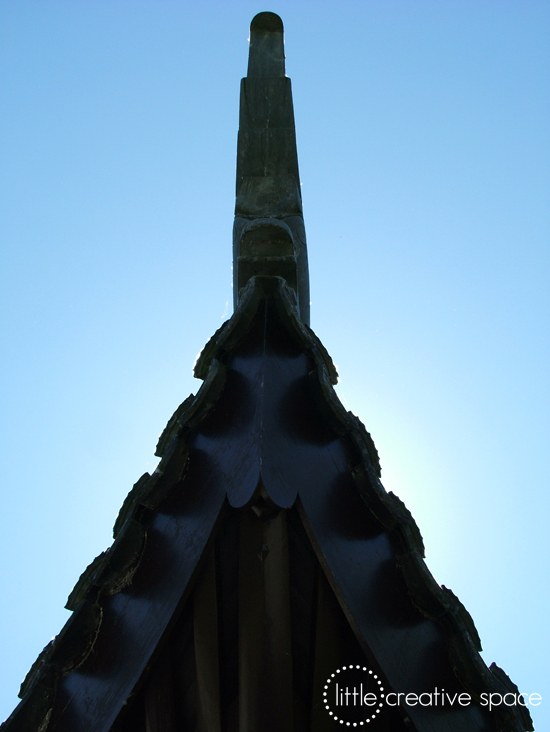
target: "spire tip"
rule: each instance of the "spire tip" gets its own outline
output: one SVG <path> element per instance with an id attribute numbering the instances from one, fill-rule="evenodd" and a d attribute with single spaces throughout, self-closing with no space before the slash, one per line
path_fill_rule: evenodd
<path id="1" fill-rule="evenodd" d="M 254 17 L 251 22 L 250 29 L 251 33 L 259 33 L 272 32 L 283 33 L 284 31 L 282 19 L 276 14 L 272 12 L 261 12 Z"/>

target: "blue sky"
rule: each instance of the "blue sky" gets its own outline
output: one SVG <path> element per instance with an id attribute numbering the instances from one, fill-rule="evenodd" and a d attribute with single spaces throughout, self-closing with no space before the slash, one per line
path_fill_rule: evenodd
<path id="1" fill-rule="evenodd" d="M 287 74 L 292 78 L 312 292 L 312 325 L 340 369 L 340 398 L 367 424 L 381 455 L 383 482 L 409 505 L 425 539 L 428 565 L 438 580 L 456 592 L 474 618 L 488 663 L 496 661 L 524 691 L 540 693 L 544 702 L 531 712 L 539 730 L 550 720 L 548 597 L 549 294 L 550 168 L 550 4 L 528 0 L 411 0 L 251 3 L 85 0 L 38 2 L 7 0 L 0 6 L 1 285 L 3 349 L 1 435 L 4 527 L 1 536 L 1 596 L 0 718 L 15 706 L 18 686 L 35 657 L 66 620 L 65 600 L 84 567 L 111 542 L 111 529 L 124 496 L 143 472 L 155 469 L 155 441 L 177 405 L 200 385 L 190 372 L 197 353 L 231 311 L 231 246 L 239 83 L 246 71 L 248 26 L 255 13 L 268 9 L 280 14 L 286 26 Z"/>

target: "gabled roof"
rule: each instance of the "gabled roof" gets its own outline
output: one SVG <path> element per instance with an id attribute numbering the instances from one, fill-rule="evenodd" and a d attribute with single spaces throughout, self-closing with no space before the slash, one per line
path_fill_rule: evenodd
<path id="1" fill-rule="evenodd" d="M 154 474 L 142 476 L 128 496 L 116 521 L 114 545 L 90 565 L 71 594 L 68 605 L 74 614 L 58 637 L 44 650 L 22 686 L 23 701 L 5 725 L 5 730 L 38 729 L 49 719 L 48 729 L 109 730 L 136 686 L 162 638 L 192 590 L 202 556 L 212 540 L 224 501 L 237 510 L 252 505 L 275 511 L 296 506 L 313 550 L 364 652 L 379 666 L 393 690 L 415 692 L 439 685 L 468 692 L 479 701 L 482 693 L 518 691 L 498 667 L 487 668 L 479 655 L 480 643 L 470 616 L 453 593 L 435 582 L 424 563 L 421 534 L 404 504 L 381 486 L 375 446 L 359 419 L 344 409 L 332 389 L 337 373 L 320 341 L 299 317 L 292 292 L 281 278 L 257 277 L 250 280 L 233 317 L 211 338 L 197 363 L 196 375 L 205 380 L 197 396 L 189 398 L 177 409 L 160 438 L 157 450 L 162 459 Z M 490 717 L 478 704 L 435 714 L 430 708 L 408 710 L 417 730 L 530 729 L 528 716 L 513 708 L 499 707 Z"/>
<path id="2" fill-rule="evenodd" d="M 264 104 L 261 90 L 284 100 L 287 121 L 267 130 L 264 116 L 256 134 L 246 120 L 260 118 L 249 104 L 240 140 L 235 237 L 236 312 L 209 340 L 194 369 L 204 385 L 178 407 L 157 443 L 158 469 L 139 478 L 122 506 L 114 528 L 115 543 L 85 570 L 66 603 L 73 614 L 63 630 L 41 653 L 21 687 L 22 702 L 2 727 L 3 731 L 100 732 L 147 729 L 169 731 L 183 724 L 192 729 L 227 730 L 333 729 L 335 725 L 323 708 L 322 687 L 336 663 L 367 663 L 393 692 L 424 693 L 443 686 L 449 694 L 469 693 L 471 704 L 441 707 L 402 704 L 379 715 L 387 729 L 412 729 L 418 732 L 531 731 L 530 715 L 524 707 L 500 705 L 489 712 L 482 702 L 484 693 L 517 693 L 517 689 L 496 664 L 488 668 L 479 655 L 480 642 L 471 617 L 452 591 L 438 585 L 425 565 L 421 533 L 403 502 L 381 485 L 378 451 L 360 419 L 344 409 L 333 389 L 338 375 L 326 350 L 308 325 L 307 263 L 295 149 L 290 91 L 281 62 L 282 24 L 276 15 L 263 13 L 252 21 L 251 62 L 243 97 Z M 264 155 L 271 163 L 260 176 L 250 158 Z"/>

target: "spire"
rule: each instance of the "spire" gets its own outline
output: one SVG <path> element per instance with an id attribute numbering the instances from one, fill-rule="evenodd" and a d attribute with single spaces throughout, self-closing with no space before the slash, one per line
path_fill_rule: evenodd
<path id="1" fill-rule="evenodd" d="M 305 231 L 302 210 L 291 83 L 285 72 L 283 24 L 279 16 L 270 12 L 262 12 L 251 21 L 248 73 L 241 83 L 239 128 L 237 154 L 236 202 L 233 242 L 234 304 L 238 304 L 241 290 L 253 275 L 281 276 L 294 291 L 302 320 L 309 324 L 309 283 Z"/>

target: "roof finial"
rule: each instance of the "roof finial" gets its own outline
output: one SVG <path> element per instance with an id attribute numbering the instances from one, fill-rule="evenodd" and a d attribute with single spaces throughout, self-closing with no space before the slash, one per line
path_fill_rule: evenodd
<path id="1" fill-rule="evenodd" d="M 250 40 L 248 70 L 247 74 L 248 78 L 255 77 L 285 77 L 285 67 L 283 25 L 281 18 L 273 12 L 262 12 L 254 17 L 250 26 Z"/>
<path id="2" fill-rule="evenodd" d="M 283 24 L 279 16 L 269 11 L 256 15 L 250 26 L 250 39 L 248 75 L 241 83 L 240 117 L 238 143 L 235 221 L 234 230 L 234 304 L 238 303 L 240 290 L 253 275 L 270 275 L 283 277 L 294 291 L 301 317 L 305 322 L 309 324 L 309 283 L 306 246 L 296 145 L 291 83 L 285 75 Z"/>

